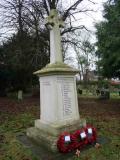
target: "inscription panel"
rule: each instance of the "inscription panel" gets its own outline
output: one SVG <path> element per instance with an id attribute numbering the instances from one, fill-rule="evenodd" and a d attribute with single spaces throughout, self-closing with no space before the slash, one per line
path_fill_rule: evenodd
<path id="1" fill-rule="evenodd" d="M 74 78 L 69 77 L 67 78 L 58 77 L 57 80 L 59 87 L 60 90 L 59 91 L 60 93 L 59 94 L 62 99 L 62 109 L 61 107 L 62 111 L 63 117 L 70 117 L 73 113 L 74 97 Z"/>
<path id="2" fill-rule="evenodd" d="M 49 77 L 48 79 L 44 78 L 41 80 L 40 89 L 40 93 L 41 91 L 40 95 L 41 113 L 41 120 L 46 122 L 50 122 L 54 121 L 54 113 L 55 115 L 54 110 L 54 98 L 53 100 L 54 91 L 52 83 Z"/>

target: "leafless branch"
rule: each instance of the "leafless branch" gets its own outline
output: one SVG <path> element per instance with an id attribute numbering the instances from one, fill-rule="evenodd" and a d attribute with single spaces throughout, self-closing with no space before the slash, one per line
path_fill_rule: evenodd
<path id="1" fill-rule="evenodd" d="M 83 25 L 76 27 L 72 27 L 71 25 L 71 27 L 64 30 L 61 34 L 62 35 L 69 32 L 73 32 L 77 30 L 86 29 L 88 32 L 89 30 Z"/>
<path id="2" fill-rule="evenodd" d="M 64 22 L 68 16 L 69 15 L 71 10 L 75 10 L 77 7 L 83 0 L 78 0 L 64 12 L 63 18 Z"/>

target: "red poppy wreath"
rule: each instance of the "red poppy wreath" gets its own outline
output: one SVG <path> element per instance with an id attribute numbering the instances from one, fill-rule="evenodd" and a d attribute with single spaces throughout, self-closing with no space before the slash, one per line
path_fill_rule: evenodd
<path id="1" fill-rule="evenodd" d="M 57 143 L 57 145 L 59 152 L 66 153 L 70 152 L 76 149 L 81 149 L 87 145 L 96 142 L 97 134 L 96 135 L 96 130 L 93 126 L 89 125 L 87 125 L 87 126 L 79 130 L 76 130 L 73 134 L 66 132 L 62 133 L 59 137 Z"/>

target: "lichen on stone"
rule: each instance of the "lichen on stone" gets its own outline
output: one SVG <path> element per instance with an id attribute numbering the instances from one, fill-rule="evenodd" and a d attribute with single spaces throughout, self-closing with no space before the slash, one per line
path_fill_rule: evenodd
<path id="1" fill-rule="evenodd" d="M 68 65 L 64 63 L 59 62 L 55 62 L 57 63 L 54 63 L 46 65 L 47 66 L 42 69 L 35 72 L 33 73 L 37 75 L 52 74 L 59 74 L 57 73 L 61 74 L 63 73 L 64 74 L 74 74 L 78 73 L 78 70 L 73 68 Z"/>

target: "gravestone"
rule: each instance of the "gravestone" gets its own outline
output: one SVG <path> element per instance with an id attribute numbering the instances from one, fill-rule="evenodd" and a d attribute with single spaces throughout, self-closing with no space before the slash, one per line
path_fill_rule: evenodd
<path id="1" fill-rule="evenodd" d="M 18 100 L 23 100 L 23 92 L 24 91 L 20 90 L 18 92 Z"/>
<path id="2" fill-rule="evenodd" d="M 54 9 L 50 11 L 50 14 L 46 21 L 47 25 L 49 25 L 50 31 L 50 64 L 49 64 L 44 68 L 35 72 L 39 77 L 40 85 L 40 119 L 36 120 L 35 121 L 35 126 L 27 129 L 27 136 L 33 139 L 39 144 L 46 147 L 50 150 L 52 151 L 56 151 L 57 149 L 57 141 L 60 134 L 66 131 L 69 132 L 73 132 L 76 130 L 81 128 L 81 127 L 86 125 L 86 121 L 82 119 L 80 119 L 78 108 L 77 94 L 76 87 L 76 80 L 75 76 L 77 72 L 79 71 L 63 63 L 62 53 L 61 48 L 61 43 L 60 28 L 63 24 L 62 20 L 59 17 L 57 11 Z"/>
<path id="3" fill-rule="evenodd" d="M 110 92 L 108 88 L 102 88 L 100 94 L 100 99 L 110 99 Z"/>

